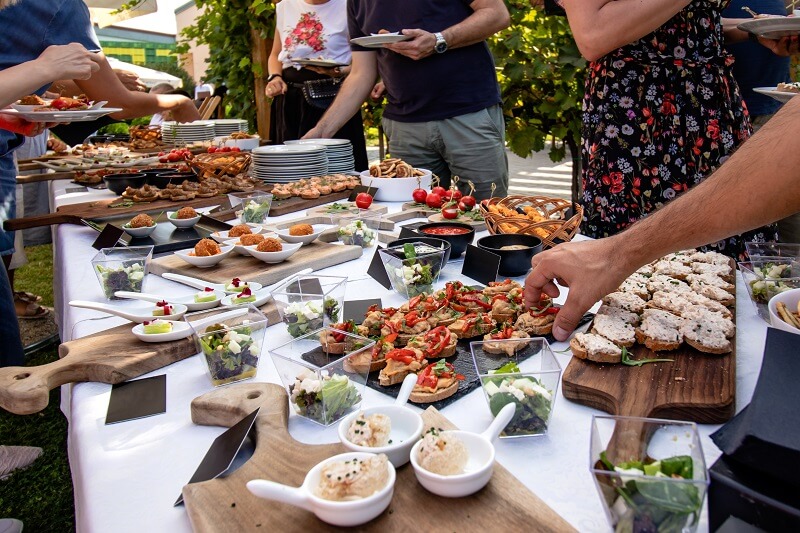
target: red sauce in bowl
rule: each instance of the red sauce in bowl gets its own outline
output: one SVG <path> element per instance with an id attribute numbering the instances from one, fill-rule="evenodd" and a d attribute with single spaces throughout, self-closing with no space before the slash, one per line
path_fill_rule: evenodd
<path id="1" fill-rule="evenodd" d="M 438 226 L 440 227 L 436 227 L 426 228 L 420 231 L 424 233 L 434 235 L 459 235 L 468 233 L 472 230 L 460 227 Z"/>

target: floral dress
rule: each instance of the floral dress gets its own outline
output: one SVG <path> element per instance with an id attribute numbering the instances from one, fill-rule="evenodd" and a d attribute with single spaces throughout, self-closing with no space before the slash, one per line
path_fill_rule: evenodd
<path id="1" fill-rule="evenodd" d="M 656 31 L 591 63 L 584 100 L 582 157 L 583 171 L 583 234 L 596 238 L 613 235 L 698 183 L 713 172 L 751 133 L 747 111 L 731 72 L 732 59 L 724 50 L 720 14 L 729 0 L 693 0 L 689 5 Z M 712 244 L 707 247 L 733 257 L 744 257 L 744 240 L 774 240 L 777 236 L 773 226 Z"/>

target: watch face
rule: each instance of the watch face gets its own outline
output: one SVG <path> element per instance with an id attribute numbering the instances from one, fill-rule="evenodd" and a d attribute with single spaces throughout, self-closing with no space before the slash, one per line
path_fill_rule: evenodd
<path id="1" fill-rule="evenodd" d="M 440 42 L 436 44 L 435 49 L 437 53 L 442 53 L 446 51 L 447 50 L 447 46 L 446 42 Z"/>

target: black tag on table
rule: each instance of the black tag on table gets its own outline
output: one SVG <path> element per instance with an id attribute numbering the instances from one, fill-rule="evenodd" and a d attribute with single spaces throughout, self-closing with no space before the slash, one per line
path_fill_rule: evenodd
<path id="1" fill-rule="evenodd" d="M 485 285 L 495 281 L 498 276 L 501 257 L 500 256 L 472 245 L 468 245 L 466 251 L 461 274 Z"/>
<path id="2" fill-rule="evenodd" d="M 290 301 L 296 301 L 301 299 L 299 298 L 292 299 L 291 295 L 295 294 L 299 296 L 304 295 L 322 295 L 323 291 L 319 279 L 315 278 L 302 278 L 297 281 L 287 286 L 285 290 L 286 294 L 290 295 Z"/>
<path id="3" fill-rule="evenodd" d="M 382 302 L 380 298 L 375 298 L 371 299 L 355 300 L 344 301 L 344 323 L 351 319 L 356 324 L 361 324 L 363 321 L 370 307 L 376 305 L 380 308 L 382 308 Z"/>
<path id="4" fill-rule="evenodd" d="M 399 239 L 423 237 L 423 235 L 406 226 L 402 226 L 400 230 Z"/>
<path id="5" fill-rule="evenodd" d="M 112 224 L 106 224 L 106 225 L 92 245 L 95 249 L 110 248 L 115 246 L 125 232 L 120 228 Z"/>
<path id="6" fill-rule="evenodd" d="M 258 408 L 216 438 L 193 475 L 188 484 L 211 480 L 225 473 L 230 467 L 253 426 L 260 409 Z M 173 505 L 176 506 L 184 502 L 182 493 Z"/>
<path id="7" fill-rule="evenodd" d="M 351 195 L 349 196 L 348 201 L 354 202 L 358 194 L 365 192 L 369 194 L 374 198 L 378 191 L 378 187 L 370 187 L 362 185 L 358 185 L 351 191 Z"/>
<path id="8" fill-rule="evenodd" d="M 106 417 L 105 425 L 147 417 L 166 412 L 166 375 L 158 375 L 153 377 L 124 382 L 113 385 Z"/>
<path id="9" fill-rule="evenodd" d="M 392 286 L 384 266 L 379 251 L 383 248 L 377 246 L 373 257 L 366 273 L 387 289 L 392 289 Z"/>
<path id="10" fill-rule="evenodd" d="M 87 192 L 88 188 L 84 186 L 80 186 L 82 187 L 70 187 L 65 189 L 66 194 L 75 193 Z"/>

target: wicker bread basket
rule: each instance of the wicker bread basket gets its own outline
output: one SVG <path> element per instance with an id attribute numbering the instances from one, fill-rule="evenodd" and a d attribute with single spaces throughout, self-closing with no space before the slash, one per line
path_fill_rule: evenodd
<path id="1" fill-rule="evenodd" d="M 139 125 L 130 127 L 129 131 L 130 139 L 131 141 L 138 140 L 150 142 L 158 142 L 162 140 L 161 127 L 156 125 Z"/>
<path id="2" fill-rule="evenodd" d="M 213 177 L 220 178 L 224 176 L 235 176 L 246 172 L 251 162 L 251 158 L 250 154 L 239 152 L 223 152 L 219 153 L 210 153 L 198 154 L 189 162 L 190 166 L 194 169 L 200 180 Z"/>
<path id="3" fill-rule="evenodd" d="M 572 202 L 563 199 L 540 196 L 509 196 L 504 198 L 493 198 L 488 201 L 481 202 L 480 208 L 490 234 L 507 233 L 519 233 L 533 235 L 542 239 L 544 249 L 554 246 L 557 241 L 570 241 L 578 232 L 583 214 L 583 207 L 575 204 L 575 213 L 567 219 L 567 213 L 573 206 Z M 519 212 L 518 208 L 523 209 L 533 208 L 542 215 L 543 220 L 535 221 Z M 490 205 L 507 212 L 506 214 L 498 213 L 496 209 L 491 209 Z M 509 217 L 510 212 L 519 213 Z"/>

